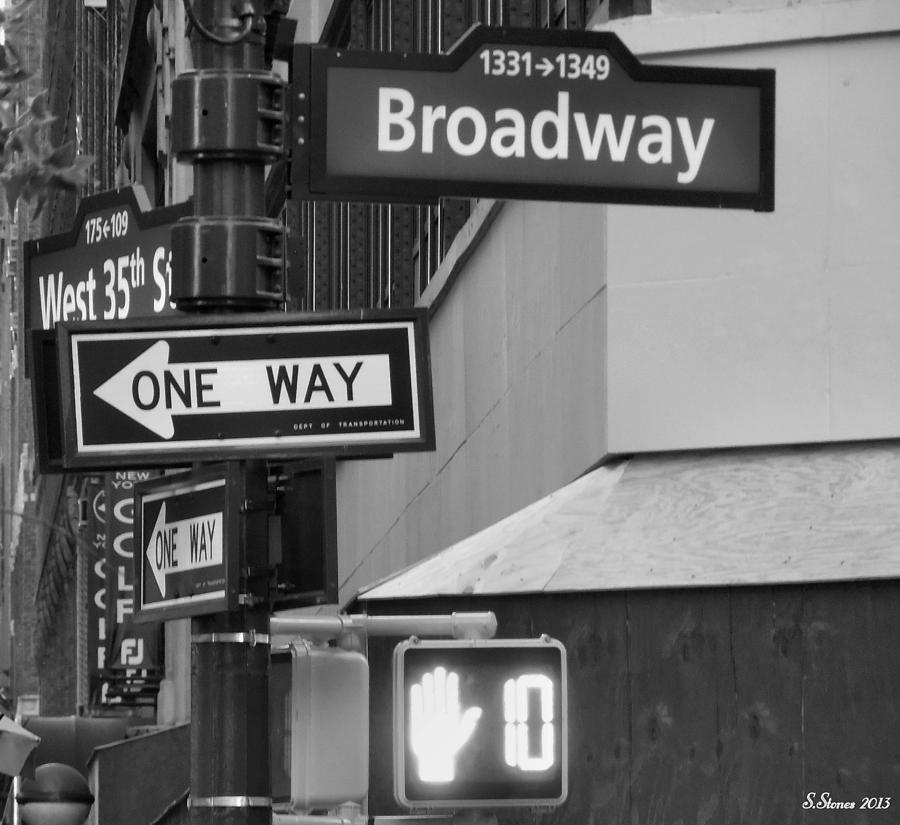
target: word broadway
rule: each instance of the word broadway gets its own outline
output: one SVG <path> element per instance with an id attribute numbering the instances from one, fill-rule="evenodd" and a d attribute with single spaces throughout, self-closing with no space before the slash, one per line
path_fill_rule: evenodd
<path id="1" fill-rule="evenodd" d="M 673 170 L 674 180 L 683 185 L 692 183 L 699 173 L 716 124 L 714 117 L 693 118 L 677 115 L 648 114 L 641 116 L 627 113 L 616 116 L 608 112 L 592 113 L 572 110 L 569 92 L 558 91 L 555 109 L 542 109 L 530 115 L 515 107 L 505 107 L 486 113 L 470 104 L 452 108 L 440 103 L 420 103 L 410 91 L 397 87 L 381 87 L 378 91 L 378 152 L 434 154 L 436 146 L 457 156 L 470 157 L 490 154 L 497 158 L 533 158 L 540 161 L 568 160 L 579 157 L 585 161 L 620 164 L 637 161 L 648 166 L 672 166 L 677 155 L 681 162 Z"/>

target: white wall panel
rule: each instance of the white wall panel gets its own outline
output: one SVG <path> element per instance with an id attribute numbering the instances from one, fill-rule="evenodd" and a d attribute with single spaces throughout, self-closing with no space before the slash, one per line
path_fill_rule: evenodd
<path id="1" fill-rule="evenodd" d="M 621 452 L 900 436 L 900 383 L 892 378 L 900 347 L 898 269 L 900 262 L 900 165 L 894 138 L 900 129 L 900 109 L 889 102 L 900 99 L 900 61 L 896 37 L 880 36 L 858 41 L 831 41 L 679 57 L 680 63 L 776 68 L 776 173 L 774 214 L 658 208 L 611 207 L 609 213 L 610 451 Z"/>
<path id="2" fill-rule="evenodd" d="M 346 462 L 338 470 L 339 565 L 345 598 L 372 581 L 435 552 L 492 523 L 578 476 L 605 455 L 605 207 L 567 204 L 510 202 L 505 207 L 430 320 L 437 445 L 435 453 L 399 455 L 388 461 Z"/>

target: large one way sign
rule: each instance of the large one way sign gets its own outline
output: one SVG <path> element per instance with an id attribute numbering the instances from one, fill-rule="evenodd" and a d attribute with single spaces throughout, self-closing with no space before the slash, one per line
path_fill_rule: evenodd
<path id="1" fill-rule="evenodd" d="M 115 465 L 119 463 L 170 466 L 201 458 L 288 457 L 306 453 L 385 454 L 400 450 L 433 450 L 433 418 L 424 313 L 411 310 L 396 312 L 368 312 L 353 316 L 251 316 L 233 316 L 186 320 L 116 328 L 77 324 L 60 326 L 60 382 L 66 410 L 63 424 L 66 467 Z"/>

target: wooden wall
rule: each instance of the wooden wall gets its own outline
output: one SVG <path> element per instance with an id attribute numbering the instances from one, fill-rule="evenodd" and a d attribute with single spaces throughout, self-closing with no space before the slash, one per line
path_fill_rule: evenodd
<path id="1" fill-rule="evenodd" d="M 499 637 L 550 635 L 563 641 L 569 654 L 569 798 L 560 808 L 547 812 L 513 809 L 498 812 L 499 823 L 558 823 L 564 825 L 760 825 L 890 823 L 896 816 L 893 810 L 859 810 L 864 797 L 887 797 L 896 791 L 900 764 L 900 668 L 896 641 L 900 634 L 900 581 L 868 583 L 452 598 L 363 603 L 369 613 L 390 614 L 493 609 L 500 623 Z M 370 641 L 372 719 L 370 815 L 397 812 L 392 796 L 390 656 L 395 640 Z M 802 808 L 810 793 L 857 804 L 855 810 Z"/>

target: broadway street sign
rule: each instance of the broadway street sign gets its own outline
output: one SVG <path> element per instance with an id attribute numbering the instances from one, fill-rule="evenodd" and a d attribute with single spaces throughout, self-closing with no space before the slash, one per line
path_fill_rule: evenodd
<path id="1" fill-rule="evenodd" d="M 238 541 L 240 510 L 240 483 L 236 464 L 203 469 L 199 472 L 166 477 L 138 485 L 135 490 L 135 618 L 140 621 L 155 621 L 234 609 L 238 603 Z"/>
<path id="2" fill-rule="evenodd" d="M 424 310 L 369 311 L 352 314 L 198 316 L 127 325 L 67 324 L 59 325 L 59 370 L 63 409 L 64 465 L 68 468 L 117 466 L 173 466 L 199 460 L 257 457 L 292 457 L 307 454 L 382 455 L 401 450 L 434 449 L 433 412 Z"/>
<path id="3" fill-rule="evenodd" d="M 434 202 L 440 197 L 487 197 L 747 208 L 770 212 L 774 207 L 774 71 L 642 65 L 612 33 L 474 27 L 447 55 L 387 53 L 298 45 L 294 57 L 295 129 L 292 165 L 296 190 L 311 198 Z"/>

